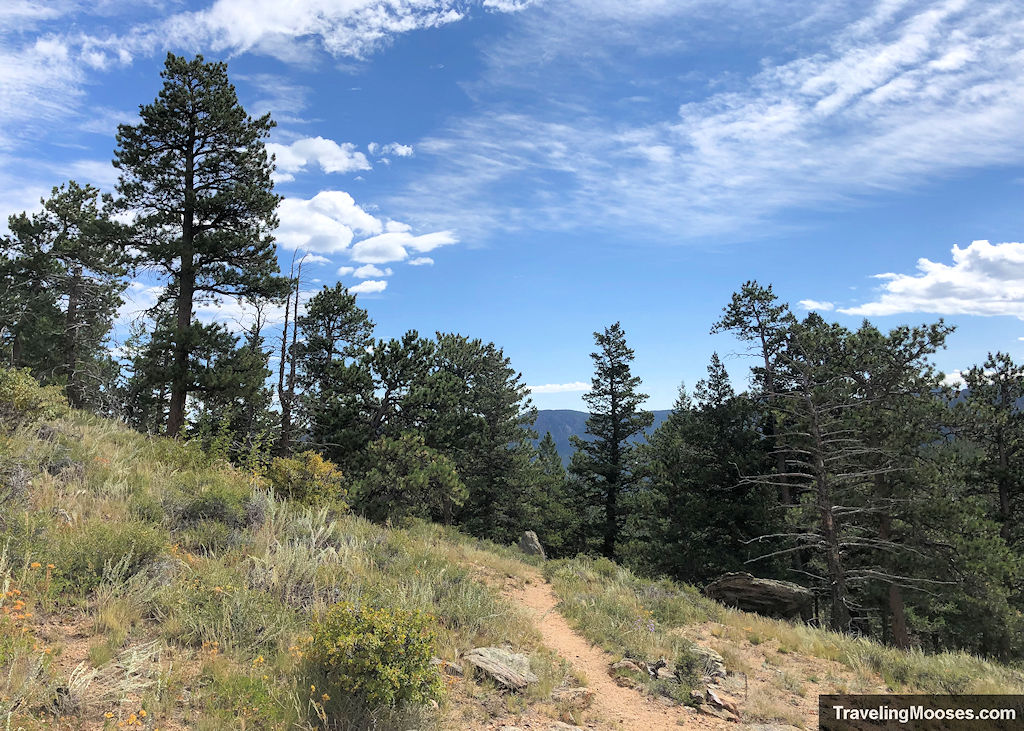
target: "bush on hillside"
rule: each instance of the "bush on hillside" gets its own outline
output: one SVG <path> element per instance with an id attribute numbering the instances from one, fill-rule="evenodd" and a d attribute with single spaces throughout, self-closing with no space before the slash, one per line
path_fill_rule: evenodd
<path id="1" fill-rule="evenodd" d="M 438 669 L 431 665 L 434 639 L 427 615 L 417 612 L 360 607 L 348 602 L 342 602 L 330 608 L 314 620 L 311 639 L 305 655 L 310 684 L 323 691 L 317 698 L 328 718 L 339 718 L 350 712 L 353 699 L 369 709 L 393 709 L 408 705 L 421 705 L 441 695 L 442 683 Z"/>
<path id="2" fill-rule="evenodd" d="M 274 490 L 279 496 L 289 498 L 305 504 L 329 505 L 347 510 L 345 499 L 347 491 L 344 485 L 342 472 L 334 464 L 313 451 L 307 451 L 292 457 L 275 458 L 268 471 L 267 476 Z"/>
<path id="3" fill-rule="evenodd" d="M 244 527 L 249 521 L 248 503 L 251 497 L 251 492 L 248 486 L 215 472 L 200 476 L 193 476 L 177 485 L 177 489 L 165 498 L 167 511 L 175 528 L 186 529 L 208 521 L 215 521 L 232 528 Z"/>
<path id="4" fill-rule="evenodd" d="M 368 450 L 368 461 L 373 467 L 353 486 L 352 501 L 357 510 L 372 520 L 399 519 L 414 517 L 445 523 L 452 522 L 456 508 L 462 505 L 467 496 L 467 489 L 459 477 L 451 459 L 425 445 L 423 438 L 419 435 L 406 433 L 396 439 L 382 438 L 370 444 Z"/>
<path id="5" fill-rule="evenodd" d="M 166 535 L 155 526 L 137 523 L 120 523 L 116 525 L 96 521 L 87 523 L 79 530 L 61 535 L 56 547 L 56 554 L 52 559 L 48 556 L 41 557 L 53 563 L 60 582 L 74 590 L 87 593 L 100 584 L 106 568 L 122 563 L 121 569 L 127 577 L 142 570 L 160 555 L 166 545 Z"/>
<path id="6" fill-rule="evenodd" d="M 69 411 L 67 401 L 60 387 L 56 386 L 41 386 L 31 375 L 28 369 L 13 370 L 0 367 L 0 430 L 12 430 L 17 427 L 37 420 L 55 418 Z"/>

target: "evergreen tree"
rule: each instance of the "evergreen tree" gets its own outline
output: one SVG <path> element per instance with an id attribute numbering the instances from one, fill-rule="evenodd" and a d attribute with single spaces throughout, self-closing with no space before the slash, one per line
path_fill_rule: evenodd
<path id="1" fill-rule="evenodd" d="M 606 557 L 613 558 L 625 517 L 620 507 L 620 498 L 634 490 L 638 482 L 636 448 L 631 441 L 653 423 L 653 414 L 638 408 L 648 396 L 637 391 L 641 383 L 640 378 L 632 375 L 630 368 L 635 353 L 626 344 L 625 333 L 618 322 L 602 331 L 593 333 L 598 350 L 590 354 L 595 366 L 591 390 L 583 397 L 590 410 L 586 431 L 594 438 L 588 441 L 574 436 L 572 442 L 575 450 L 570 467 L 584 493 L 584 502 L 602 513 L 601 551 Z"/>
<path id="2" fill-rule="evenodd" d="M 140 123 L 119 126 L 114 164 L 121 172 L 117 188 L 123 209 L 136 212 L 137 244 L 143 263 L 163 271 L 175 298 L 170 389 L 166 434 L 176 436 L 185 427 L 187 395 L 196 379 L 190 371 L 191 355 L 212 332 L 193 321 L 195 302 L 220 297 L 284 296 L 286 285 L 277 275 L 276 251 L 271 234 L 277 223 L 275 212 L 279 197 L 273 193 L 272 163 L 263 144 L 273 125 L 268 114 L 256 119 L 246 115 L 228 78 L 225 63 L 206 63 L 200 55 L 191 60 L 169 54 L 161 74 L 164 84 L 155 102 L 140 107 Z"/>
<path id="3" fill-rule="evenodd" d="M 528 494 L 532 480 L 531 461 L 533 452 L 531 441 L 536 435 L 530 428 L 536 416 L 521 375 L 514 369 L 502 350 L 493 344 L 455 334 L 437 333 L 436 349 L 433 354 L 428 378 L 410 394 L 406 415 L 414 417 L 428 445 L 451 458 L 468 491 L 467 499 L 459 512 L 459 520 L 472 534 L 503 542 L 512 541 L 526 527 Z"/>
<path id="4" fill-rule="evenodd" d="M 583 547 L 575 541 L 579 530 L 577 514 L 569 489 L 568 476 L 551 433 L 547 431 L 538 444 L 532 462 L 532 473 L 526 500 L 527 505 L 524 526 L 536 532 L 548 555 L 552 557 L 571 555 Z"/>
<path id="5" fill-rule="evenodd" d="M 646 511 L 633 519 L 640 526 L 632 531 L 641 537 L 635 558 L 647 572 L 663 573 L 688 582 L 705 583 L 728 571 L 750 570 L 746 562 L 764 553 L 767 546 L 751 544 L 754 539 L 777 532 L 778 517 L 774 509 L 777 503 L 772 493 L 742 480 L 743 476 L 767 471 L 770 464 L 761 433 L 765 415 L 750 398 L 735 395 L 727 373 L 717 354 L 713 354 L 706 379 L 697 383 L 695 404 L 683 388 L 667 420 L 653 433 L 645 450 L 650 496 Z M 776 573 L 776 567 L 760 565 L 760 573 Z"/>
<path id="6" fill-rule="evenodd" d="M 982 365 L 973 367 L 963 374 L 966 391 L 957 409 L 958 434 L 975 446 L 977 456 L 974 483 L 979 491 L 992 496 L 994 504 L 993 517 L 999 522 L 1003 539 L 1016 544 L 1023 538 L 1020 529 L 1021 500 L 1024 495 L 1024 372 L 1024 366 L 1015 363 L 1009 354 L 998 352 L 988 356 Z"/>
<path id="7" fill-rule="evenodd" d="M 368 415 L 373 390 L 371 377 L 367 365 L 367 351 L 372 342 L 373 323 L 366 312 L 356 304 L 356 297 L 339 283 L 332 288 L 325 286 L 306 303 L 305 313 L 296 321 L 302 338 L 293 356 L 299 367 L 298 381 L 302 389 L 301 410 L 313 443 L 321 446 L 347 471 L 351 466 L 351 454 L 363 448 L 371 438 Z"/>
<path id="8" fill-rule="evenodd" d="M 16 367 L 29 367 L 42 382 L 64 384 L 72 407 L 108 408 L 113 386 L 113 362 L 107 353 L 104 343 L 121 300 L 128 258 L 124 252 L 128 229 L 111 218 L 111 200 L 89 185 L 82 187 L 72 181 L 53 190 L 50 198 L 42 200 L 42 210 L 30 216 L 25 213 L 8 218 L 10 234 L 0 239 L 0 347 L 5 350 L 4 359 Z"/>

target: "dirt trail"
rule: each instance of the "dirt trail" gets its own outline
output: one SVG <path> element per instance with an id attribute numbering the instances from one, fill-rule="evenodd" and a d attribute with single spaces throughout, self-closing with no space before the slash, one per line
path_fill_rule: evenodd
<path id="1" fill-rule="evenodd" d="M 696 729 L 730 729 L 730 724 L 696 714 L 679 706 L 667 707 L 633 689 L 618 686 L 609 675 L 609 665 L 619 659 L 594 646 L 572 629 L 556 608 L 557 600 L 551 588 L 538 573 L 534 573 L 525 584 L 519 587 L 506 587 L 504 594 L 530 611 L 535 625 L 542 635 L 545 646 L 553 650 L 586 676 L 588 686 L 595 694 L 589 715 L 600 720 L 605 728 L 656 731 L 684 727 Z"/>

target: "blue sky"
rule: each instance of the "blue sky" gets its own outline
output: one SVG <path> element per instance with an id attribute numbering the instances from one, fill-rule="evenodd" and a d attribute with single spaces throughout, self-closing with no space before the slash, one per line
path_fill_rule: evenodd
<path id="1" fill-rule="evenodd" d="M 748 367 L 737 342 L 707 332 L 730 295 L 746 278 L 768 283 L 800 313 L 810 308 L 851 327 L 867 316 L 883 328 L 944 317 L 959 328 L 936 363 L 948 373 L 967 367 L 997 348 L 1024 357 L 1024 171 L 1024 6 L 1014 0 L 760 2 L 693 0 L 338 0 L 159 2 L 6 1 L 0 8 L 0 211 L 32 209 L 51 186 L 71 178 L 113 190 L 113 131 L 155 97 L 166 51 L 224 59 L 246 109 L 278 120 L 271 146 L 278 158 L 278 191 L 285 196 L 278 235 L 282 266 L 306 251 L 304 291 L 340 280 L 357 290 L 385 338 L 412 328 L 459 332 L 499 343 L 531 386 L 540 408 L 578 408 L 591 372 L 592 331 L 621 319 L 653 409 L 669 407 L 681 380 L 693 385 L 717 349 L 741 387 Z M 155 283 L 141 278 L 130 290 L 126 319 L 150 301 Z M 200 317 L 229 322 L 245 317 L 235 304 L 199 311 Z"/>

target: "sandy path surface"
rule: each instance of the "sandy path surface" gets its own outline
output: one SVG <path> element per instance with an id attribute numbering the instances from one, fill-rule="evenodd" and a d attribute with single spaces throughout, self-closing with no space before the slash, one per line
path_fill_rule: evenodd
<path id="1" fill-rule="evenodd" d="M 588 687 L 596 693 L 589 714 L 602 728 L 625 729 L 643 731 L 686 728 L 701 729 L 736 729 L 735 725 L 696 714 L 679 706 L 668 707 L 632 689 L 618 686 L 609 675 L 609 665 L 619 659 L 592 645 L 571 627 L 557 609 L 557 599 L 550 587 L 538 573 L 529 577 L 529 582 L 517 588 L 507 587 L 503 594 L 528 610 L 547 647 L 557 653 L 586 676 Z"/>

